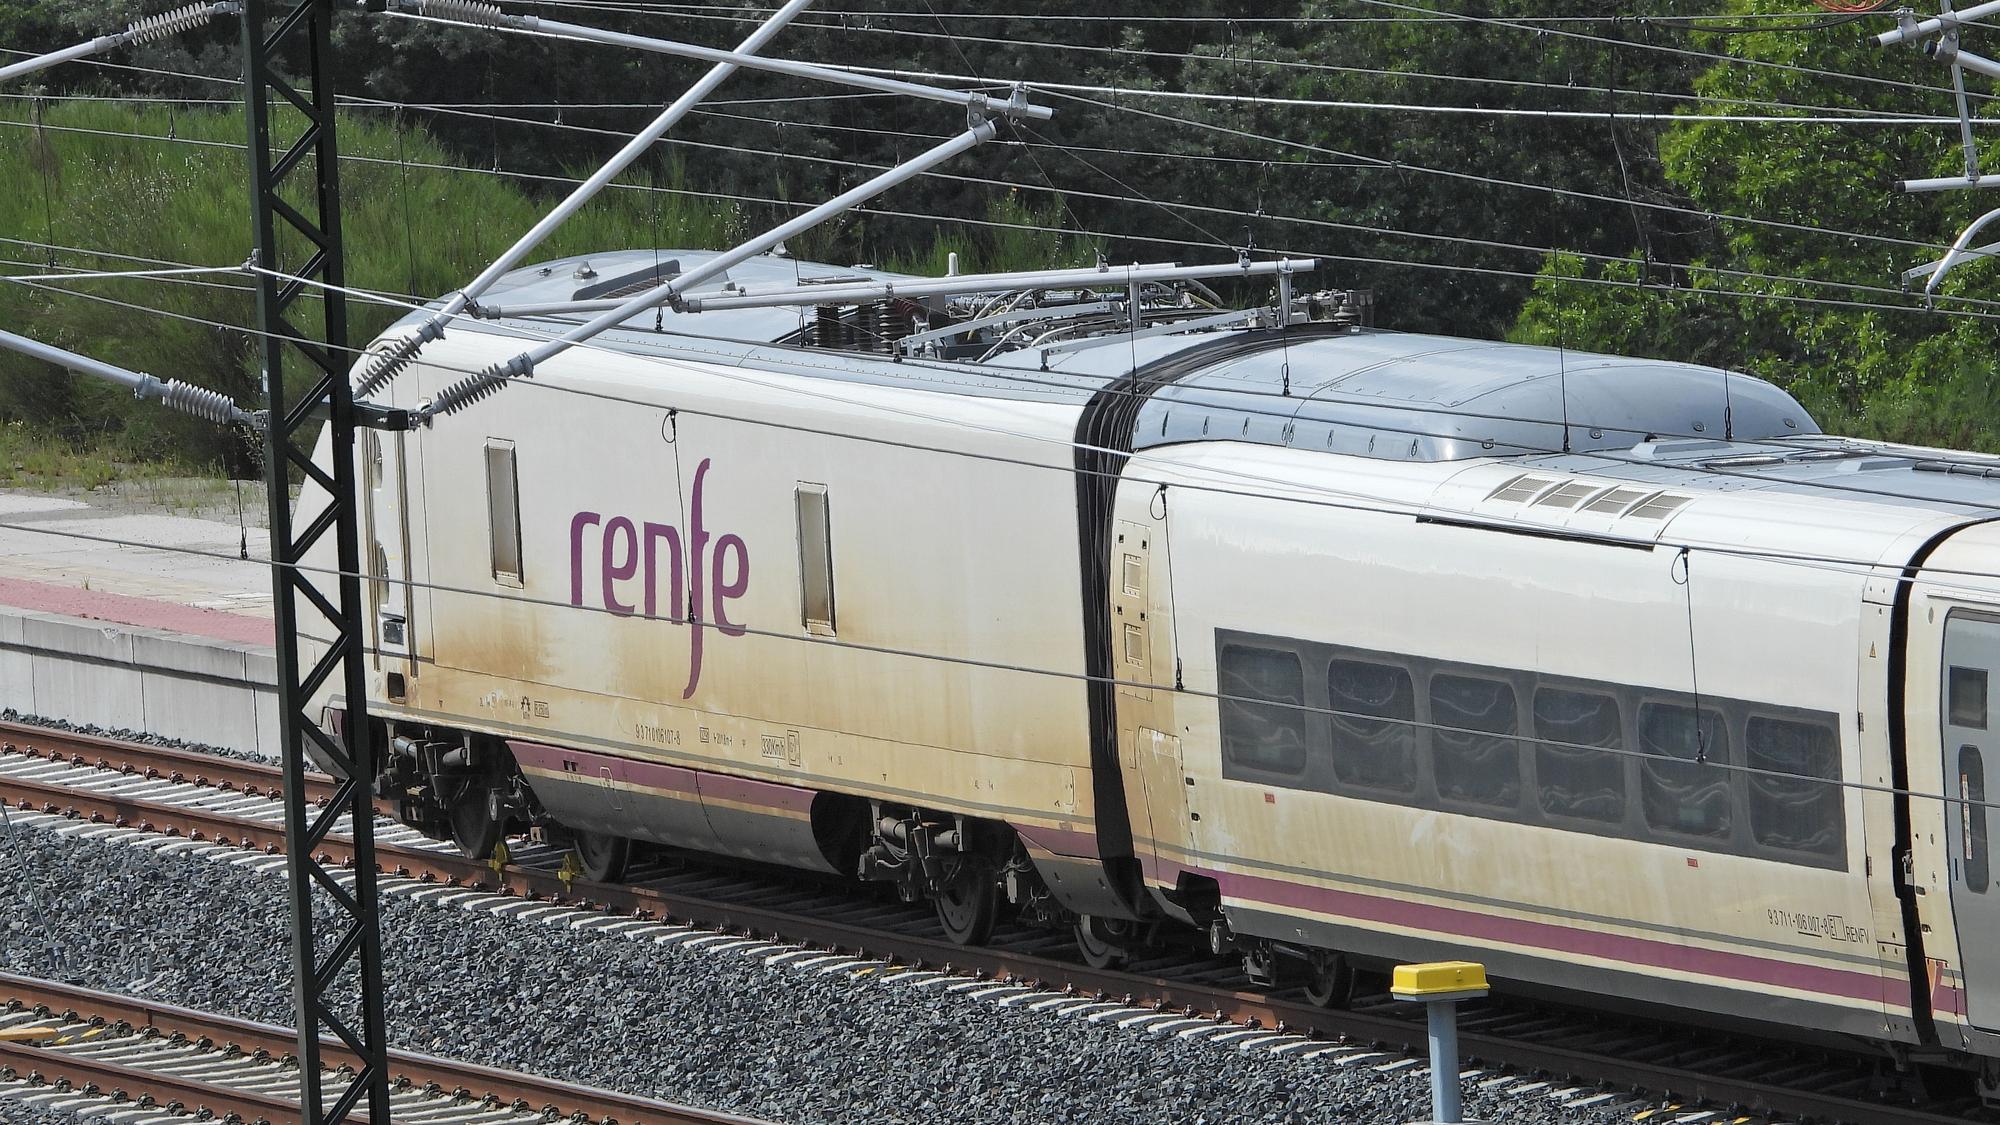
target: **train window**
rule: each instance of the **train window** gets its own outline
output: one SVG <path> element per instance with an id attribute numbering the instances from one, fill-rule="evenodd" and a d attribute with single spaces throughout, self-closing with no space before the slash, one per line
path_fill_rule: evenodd
<path id="1" fill-rule="evenodd" d="M 1430 682 L 1433 761 L 1438 796 L 1442 799 L 1511 809 L 1519 804 L 1520 776 L 1517 703 L 1513 686 L 1505 680 L 1437 673 Z"/>
<path id="2" fill-rule="evenodd" d="M 1968 889 L 1976 893 L 1986 893 L 1990 883 L 1990 868 L 1988 834 L 1988 809 L 1985 803 L 1982 754 L 1975 746 L 1966 745 L 1961 747 L 1959 755 L 1959 814 L 1961 821 L 1961 860 Z"/>
<path id="3" fill-rule="evenodd" d="M 1414 693 L 1409 672 L 1400 666 L 1338 658 L 1330 663 L 1328 676 L 1334 772 L 1341 782 L 1355 786 L 1411 794 L 1416 790 Z"/>
<path id="4" fill-rule="evenodd" d="M 1626 806 L 1626 777 L 1622 712 L 1616 697 L 1603 693 L 1543 687 L 1534 696 L 1534 730 L 1541 742 L 1536 749 L 1536 769 L 1540 807 L 1547 814 L 1610 823 L 1622 822 Z"/>
<path id="5" fill-rule="evenodd" d="M 1698 723 L 1694 708 L 1664 703 L 1645 703 L 1638 711 L 1638 730 L 1643 758 L 1641 772 L 1642 805 L 1647 825 L 1657 830 L 1696 836 L 1727 838 L 1731 832 L 1730 772 L 1722 768 L 1730 762 L 1728 733 L 1721 713 L 1703 709 Z"/>
<path id="6" fill-rule="evenodd" d="M 492 574 L 495 579 L 516 584 L 523 581 L 517 473 L 514 445 L 510 442 L 493 441 L 485 446 L 485 461 Z"/>
<path id="7" fill-rule="evenodd" d="M 1841 802 L 1839 744 L 1836 728 L 1828 721 L 1797 721 L 1754 715 L 1746 721 L 1744 737 L 1745 762 L 1750 771 L 1748 781 L 1750 828 L 1759 845 L 1831 856 L 1840 854 L 1844 845 L 1844 814 Z"/>
<path id="8" fill-rule="evenodd" d="M 796 498 L 801 584 L 802 625 L 809 633 L 832 636 L 835 631 L 835 606 L 828 498 L 825 485 L 801 483 L 796 490 Z"/>
<path id="9" fill-rule="evenodd" d="M 1304 677 L 1299 659 L 1294 653 L 1241 645 L 1225 645 L 1219 655 L 1219 706 L 1224 763 L 1275 773 L 1298 774 L 1305 768 L 1307 714 L 1304 710 Z"/>
<path id="10" fill-rule="evenodd" d="M 1988 725 L 1988 672 L 1984 669 L 1953 666 L 1949 669 L 1948 692 L 1948 713 L 1950 725 L 1962 728 L 1984 730 Z"/>

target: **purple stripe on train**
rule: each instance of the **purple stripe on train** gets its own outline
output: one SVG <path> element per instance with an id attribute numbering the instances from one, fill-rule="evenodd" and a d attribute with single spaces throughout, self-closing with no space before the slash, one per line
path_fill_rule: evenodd
<path id="1" fill-rule="evenodd" d="M 685 534 L 676 526 L 583 510 L 571 517 L 569 531 L 572 606 L 586 605 L 585 558 L 587 529 L 602 528 L 597 536 L 597 588 L 602 608 L 621 616 L 638 615 L 691 625 L 689 676 L 682 698 L 692 698 L 699 681 L 703 657 L 704 620 L 726 636 L 742 636 L 747 629 L 729 619 L 727 602 L 747 593 L 751 568 L 745 540 L 732 533 L 713 538 L 705 523 L 705 480 L 712 461 L 704 457 L 695 471 Z M 667 612 L 660 614 L 661 563 L 666 567 Z"/>
<path id="2" fill-rule="evenodd" d="M 710 799 L 760 807 L 774 812 L 809 816 L 816 791 L 795 786 L 676 766 L 647 760 L 593 752 L 525 740 L 508 739 L 507 746 L 523 767 L 571 777 L 578 782 L 597 784 L 605 780 L 659 791 L 662 795 L 684 800 Z"/>

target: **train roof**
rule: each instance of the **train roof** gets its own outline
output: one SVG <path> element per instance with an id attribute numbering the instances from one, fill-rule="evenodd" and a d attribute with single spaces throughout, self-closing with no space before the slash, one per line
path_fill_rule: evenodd
<path id="1" fill-rule="evenodd" d="M 656 332 L 651 313 L 599 338 L 597 347 L 631 355 L 720 361 L 860 386 L 889 386 L 1077 407 L 1135 371 L 1175 365 L 1178 377 L 1152 389 L 1131 422 L 1134 451 L 1205 441 L 1245 442 L 1393 461 L 1433 463 L 1499 458 L 1541 478 L 1621 481 L 1654 489 L 1810 491 L 1960 510 L 2000 505 L 2000 459 L 1828 436 L 1792 396 L 1764 380 L 1711 367 L 1537 346 L 1317 325 L 1281 333 L 1265 327 L 1253 348 L 1240 328 L 1135 337 L 1118 333 L 1000 352 L 977 362 L 814 348 L 796 342 L 812 309 L 775 307 L 668 313 Z M 620 251 L 559 259 L 510 273 L 483 298 L 489 308 L 626 296 L 713 255 L 699 250 Z M 908 275 L 765 255 L 740 264 L 696 293 L 847 280 L 900 280 Z M 545 334 L 579 318 L 574 315 L 459 323 L 458 331 Z"/>

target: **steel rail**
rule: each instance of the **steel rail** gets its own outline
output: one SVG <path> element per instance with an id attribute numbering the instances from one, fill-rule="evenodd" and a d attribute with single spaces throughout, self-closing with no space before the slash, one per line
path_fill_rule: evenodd
<path id="1" fill-rule="evenodd" d="M 14 722 L 0 722 L 0 750 L 126 773 L 132 773 L 259 795 L 277 793 L 283 781 L 275 763 L 267 765 L 208 754 Z M 309 794 L 316 801 L 332 797 L 335 781 L 324 774 L 308 773 Z"/>
<path id="2" fill-rule="evenodd" d="M 756 1119 L 604 1090 L 564 1081 L 394 1049 L 390 1053 L 392 1080 L 404 1088 L 435 1089 L 454 1096 L 486 1099 L 559 1119 L 615 1120 L 626 1125 L 764 1125 Z M 166 1035 L 223 1047 L 234 1046 L 247 1055 L 293 1060 L 298 1038 L 292 1029 L 86 988 L 0 972 L 0 1001 L 79 1022 L 155 1029 Z M 46 1074 L 59 1071 L 71 1056 L 17 1043 L 29 1050 L 13 1054 Z M 358 1067 L 360 1059 L 333 1038 L 322 1039 L 322 1061 L 333 1067 Z M 161 1088 L 154 1071 L 130 1068 L 133 1077 L 116 1085 L 126 1091 Z M 224 1113 L 211 1102 L 190 1100 L 193 1091 L 174 1091 L 191 1106 L 205 1104 Z M 281 1101 L 283 1120 L 299 1112 L 296 1101 Z"/>
<path id="3" fill-rule="evenodd" d="M 1423 1021 L 1378 1011 L 1329 1009 L 1232 987 L 1088 966 L 1001 947 L 963 947 L 946 939 L 642 885 L 602 884 L 568 880 L 557 873 L 511 864 L 497 866 L 446 852 L 377 843 L 378 858 L 399 876 L 581 908 L 828 947 L 897 962 L 946 966 L 999 980 L 1123 999 L 1132 1005 L 1199 1013 L 1254 1027 L 1384 1045 L 1400 1051 L 1421 1052 L 1427 1046 Z M 1470 1060 L 1761 1113 L 1878 1125 L 1964 1125 L 1966 1118 L 1920 1107 L 1860 1099 L 1832 1091 L 1788 1085 L 1751 1074 L 1715 1074 L 1668 1059 L 1619 1058 L 1583 1046 L 1536 1041 L 1480 1030 L 1475 1023 L 1461 1031 L 1461 1047 Z M 285 844 L 282 829 L 210 811 L 0 776 L 0 796 L 8 805 L 275 852 Z M 351 863 L 343 838 L 329 837 L 321 850 L 322 862 Z M 159 748 L 137 745 L 131 750 L 142 757 Z"/>
<path id="4" fill-rule="evenodd" d="M 40 1079 L 50 1084 L 66 1083 L 73 1090 L 132 1100 L 147 1096 L 156 1105 L 208 1112 L 215 1120 L 234 1119 L 266 1125 L 281 1125 L 298 1119 L 299 1103 L 276 1096 L 209 1083 L 166 1072 L 131 1067 L 85 1055 L 49 1050 L 31 1043 L 0 1041 L 0 1073 L 11 1069 L 17 1078 Z"/>

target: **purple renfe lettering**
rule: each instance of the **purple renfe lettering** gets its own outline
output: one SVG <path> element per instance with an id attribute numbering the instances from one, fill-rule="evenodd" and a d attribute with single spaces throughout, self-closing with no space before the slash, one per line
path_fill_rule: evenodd
<path id="1" fill-rule="evenodd" d="M 669 589 L 669 617 L 677 622 L 684 618 L 685 592 L 683 585 L 685 580 L 680 533 L 674 526 L 647 522 L 643 527 L 645 576 L 644 614 L 649 617 L 656 617 L 658 588 L 656 558 L 656 547 L 658 540 L 664 539 L 669 545 L 670 580 Z"/>
<path id="2" fill-rule="evenodd" d="M 616 599 L 616 584 L 632 577 L 638 571 L 639 555 L 636 530 L 632 519 L 618 515 L 605 523 L 602 541 L 602 585 L 604 606 L 613 613 L 623 616 L 632 614 L 634 607 Z M 624 543 L 624 558 L 622 562 L 615 562 L 621 537 Z"/>
<path id="3" fill-rule="evenodd" d="M 742 596 L 746 592 L 749 579 L 749 563 L 746 545 L 740 536 L 726 533 L 717 540 L 713 564 L 712 586 L 714 595 L 713 615 L 717 629 L 727 636 L 742 636 L 746 631 L 745 627 L 729 621 L 726 614 L 726 604 L 728 599 Z M 731 581 L 724 578 L 725 561 L 730 557 L 732 549 L 737 560 L 735 580 Z"/>
<path id="4" fill-rule="evenodd" d="M 712 628 L 726 636 L 743 636 L 749 629 L 729 617 L 728 602 L 747 595 L 751 569 L 747 541 L 732 532 L 713 537 L 707 526 L 706 478 L 712 462 L 705 458 L 698 465 L 692 478 L 686 528 L 588 511 L 576 512 L 570 524 L 571 605 L 584 606 L 584 536 L 586 528 L 602 526 L 597 548 L 599 581 L 604 609 L 621 616 L 632 616 L 641 606 L 645 615 L 689 626 L 689 676 L 682 698 L 693 697 L 702 672 L 706 628 Z M 621 585 L 639 575 L 644 588 L 635 603 L 621 600 Z M 667 616 L 660 618 L 660 587 L 664 578 L 667 591 Z M 667 574 L 660 574 L 663 542 Z"/>
<path id="5" fill-rule="evenodd" d="M 704 523 L 705 478 L 712 461 L 705 457 L 698 465 L 693 478 L 689 516 L 688 569 L 690 580 L 690 661 L 689 680 L 683 694 L 684 699 L 691 697 L 698 683 L 703 653 L 703 628 L 700 610 L 703 604 L 702 559 L 709 536 Z"/>
<path id="6" fill-rule="evenodd" d="M 574 607 L 583 605 L 582 535 L 584 528 L 598 524 L 601 520 L 601 514 L 596 512 L 580 511 L 572 518 L 570 530 L 571 594 L 571 603 Z"/>

